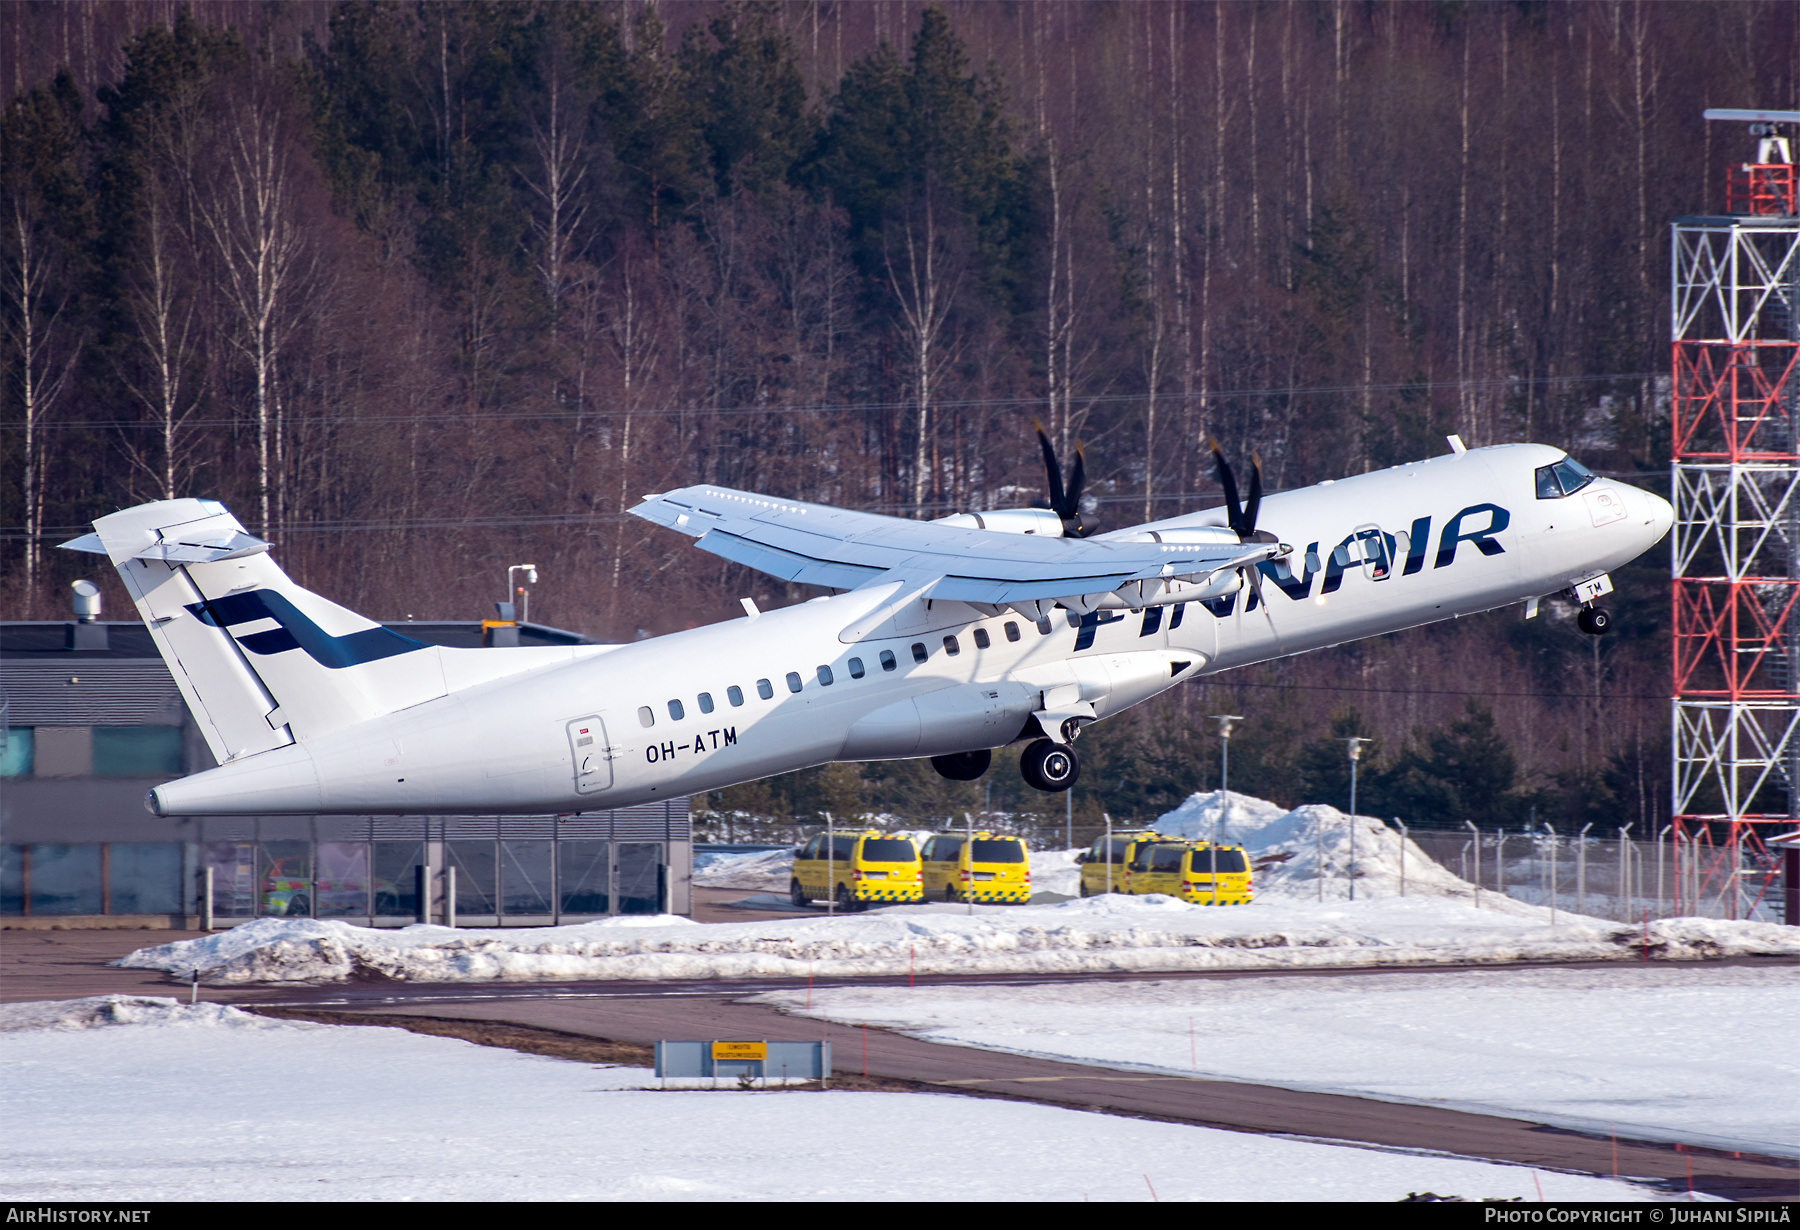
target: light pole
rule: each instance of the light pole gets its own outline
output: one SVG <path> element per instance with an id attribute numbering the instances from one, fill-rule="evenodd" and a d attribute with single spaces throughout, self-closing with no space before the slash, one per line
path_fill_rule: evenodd
<path id="1" fill-rule="evenodd" d="M 1225 821 L 1229 806 L 1229 742 L 1234 724 L 1244 719 L 1242 715 L 1210 715 L 1219 725 L 1219 733 L 1222 744 L 1221 781 L 1221 804 L 1219 813 L 1215 817 L 1211 845 L 1212 895 L 1215 908 L 1219 902 L 1219 882 L 1217 858 L 1221 828 Z"/>
<path id="2" fill-rule="evenodd" d="M 535 585 L 539 579 L 535 564 L 510 565 L 507 571 L 508 582 L 509 604 L 516 604 L 515 620 L 519 623 L 525 623 L 527 618 L 529 593 L 528 589 L 515 583 L 515 575 L 524 572 L 526 585 Z"/>
<path id="3" fill-rule="evenodd" d="M 1355 835 L 1356 827 L 1356 804 L 1358 767 L 1362 750 L 1362 745 L 1373 740 L 1366 737 L 1349 737 L 1342 739 L 1346 744 L 1351 773 L 1349 825 L 1350 829 L 1349 876 L 1349 900 L 1355 901 L 1355 873 L 1356 851 Z"/>

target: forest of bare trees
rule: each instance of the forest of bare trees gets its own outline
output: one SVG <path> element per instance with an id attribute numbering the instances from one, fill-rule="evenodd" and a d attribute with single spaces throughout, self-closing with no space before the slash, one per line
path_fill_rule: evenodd
<path id="1" fill-rule="evenodd" d="M 537 562 L 532 617 L 614 640 L 725 618 L 744 593 L 767 605 L 805 598 L 621 514 L 642 493 L 705 480 L 909 516 L 1022 504 L 1043 494 L 1031 420 L 1087 455 L 1096 522 L 1114 526 L 1218 502 L 1202 437 L 1260 455 L 1275 489 L 1435 454 L 1451 430 L 1475 445 L 1527 438 L 1569 447 L 1593 468 L 1665 483 L 1668 219 L 1719 207 L 1724 166 L 1749 155 L 1740 130 L 1701 122 L 1704 106 L 1800 106 L 1800 8 L 1781 2 L 1112 3 L 888 0 L 312 3 L 24 2 L 0 11 L 4 111 L 0 587 L 7 618 L 54 618 L 90 562 L 52 549 L 94 516 L 145 498 L 223 498 L 301 582 L 378 618 L 479 618 L 504 591 L 507 564 Z M 1325 652 L 1187 688 L 1092 731 L 1079 811 L 1141 820 L 1217 775 L 1206 713 L 1249 714 L 1234 743 L 1233 785 L 1282 800 L 1341 799 L 1335 734 L 1379 736 L 1364 790 L 1415 815 L 1650 819 L 1667 812 L 1667 569 L 1655 553 L 1619 577 L 1618 633 L 1600 640 L 1510 611 Z M 899 765 L 825 770 L 739 791 L 728 803 L 761 810 L 958 809 L 981 795 Z M 993 806 L 1035 805 L 1004 772 L 992 775 Z"/>

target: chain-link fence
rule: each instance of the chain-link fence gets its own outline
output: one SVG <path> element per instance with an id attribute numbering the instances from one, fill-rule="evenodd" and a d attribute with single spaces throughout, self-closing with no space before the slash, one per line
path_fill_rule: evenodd
<path id="1" fill-rule="evenodd" d="M 1475 885 L 1528 903 L 1624 921 L 1680 916 L 1784 922 L 1779 869 L 1754 857 L 1750 851 L 1677 840 L 1669 829 L 1655 840 L 1636 840 L 1620 833 L 1573 835 L 1533 831 L 1410 831 L 1413 843 L 1445 868 Z"/>

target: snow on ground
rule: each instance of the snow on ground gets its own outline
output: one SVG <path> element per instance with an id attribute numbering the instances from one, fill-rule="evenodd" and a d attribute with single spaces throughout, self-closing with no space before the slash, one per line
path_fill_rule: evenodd
<path id="1" fill-rule="evenodd" d="M 1474 888 L 1404 842 L 1405 896 L 1400 896 L 1401 836 L 1368 817 L 1358 818 L 1358 901 L 1317 897 L 1316 868 L 1335 878 L 1349 859 L 1349 825 L 1343 814 L 1319 804 L 1292 810 L 1233 793 L 1222 837 L 1241 842 L 1258 858 L 1281 859 L 1257 875 L 1257 899 L 1248 906 L 1212 909 L 1161 896 L 1112 896 L 1018 907 L 939 904 L 891 907 L 856 915 L 698 926 L 677 916 L 629 917 L 555 928 L 480 930 L 421 926 L 379 931 L 328 920 L 261 919 L 213 936 L 141 949 L 118 963 L 216 983 L 333 982 L 361 975 L 434 982 L 529 980 L 848 976 L 917 973 L 1047 973 L 1344 967 L 1558 960 L 1682 959 L 1746 955 L 1800 955 L 1800 930 L 1772 924 L 1689 918 L 1654 920 L 1645 928 L 1547 909 Z M 1221 798 L 1197 794 L 1157 823 L 1163 832 L 1209 837 Z M 786 889 L 786 852 L 774 851 L 715 862 L 706 874 L 717 878 L 762 876 Z M 1033 854 L 1033 890 L 1071 895 L 1077 890 L 1074 851 Z"/>
<path id="2" fill-rule="evenodd" d="M 777 850 L 709 855 L 704 866 L 696 867 L 691 883 L 697 887 L 740 889 L 786 895 L 789 888 L 793 858 L 791 846 Z"/>
<path id="3" fill-rule="evenodd" d="M 346 1200 L 834 1200 L 1391 1201 L 1417 1190 L 1460 1195 L 1568 1201 L 1629 1201 L 1654 1197 L 1631 1184 L 1473 1161 L 1279 1139 L 1013 1102 L 942 1095 L 829 1092 L 658 1091 L 648 1070 L 591 1066 L 388 1029 L 271 1022 L 230 1008 L 124 996 L 66 1004 L 0 1007 L 0 1100 L 6 1122 L 31 1125 L 0 1140 L 0 1197 L 13 1201 Z"/>
<path id="4" fill-rule="evenodd" d="M 1605 970 L 1542 969 L 1096 984 L 835 988 L 814 991 L 810 1016 L 883 1025 L 937 1041 L 1143 1070 L 1206 1076 L 1524 1117 L 1572 1128 L 1789 1156 L 1800 1156 L 1800 1058 L 1793 1048 L 1794 1022 L 1800 1019 L 1800 981 L 1791 969 L 1650 966 Z M 785 992 L 758 997 L 800 1015 L 804 1001 Z M 1696 1021 L 1729 1045 L 1696 1046 Z"/>
<path id="5" fill-rule="evenodd" d="M 895 974 L 1042 973 L 1307 968 L 1561 960 L 1638 960 L 1643 932 L 1638 926 L 1561 914 L 1552 928 L 1546 910 L 1498 898 L 1503 910 L 1445 898 L 1414 897 L 1326 903 L 1272 896 L 1247 907 L 1211 909 L 1167 898 L 1107 896 L 1043 906 L 908 905 L 835 918 L 821 916 L 701 926 L 667 915 L 549 928 L 486 930 L 420 926 L 378 930 L 321 920 L 263 919 L 206 937 L 140 949 L 117 963 L 126 967 L 162 969 L 183 980 L 195 969 L 206 983 L 339 982 L 359 975 L 428 982 L 843 976 Z M 1661 960 L 1764 953 L 1800 955 L 1800 928 L 1692 918 L 1653 921 L 1648 926 L 1649 954 Z"/>

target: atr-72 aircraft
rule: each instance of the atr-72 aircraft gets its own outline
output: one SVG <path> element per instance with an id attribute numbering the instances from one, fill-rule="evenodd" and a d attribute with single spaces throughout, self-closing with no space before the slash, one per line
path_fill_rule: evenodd
<path id="1" fill-rule="evenodd" d="M 1604 631 L 1607 574 L 1655 544 L 1671 528 L 1671 506 L 1656 495 L 1591 473 L 1556 447 L 1516 444 L 1468 450 L 1453 436 L 1449 455 L 1263 497 L 1259 465 L 1241 503 L 1230 467 L 1216 457 L 1226 506 L 1099 534 L 1081 525 L 1082 460 L 1067 483 L 1041 431 L 1052 506 L 959 514 L 927 523 L 703 485 L 646 497 L 633 514 L 698 539 L 698 547 L 785 580 L 841 591 L 767 613 L 745 598 L 742 618 L 620 646 L 453 649 L 418 643 L 296 585 L 220 503 L 193 498 L 148 503 L 95 520 L 95 532 L 64 545 L 105 554 L 116 564 L 219 765 L 149 791 L 154 813 L 545 813 L 602 809 L 717 788 L 826 762 L 928 757 L 945 777 L 970 781 L 988 771 L 993 750 L 1022 742 L 1021 773 L 1038 790 L 1068 790 L 1080 773 L 1074 742 L 1082 728 L 1188 680 L 1253 663 L 1512 604 L 1566 592 L 1581 604 L 1584 631 Z"/>

